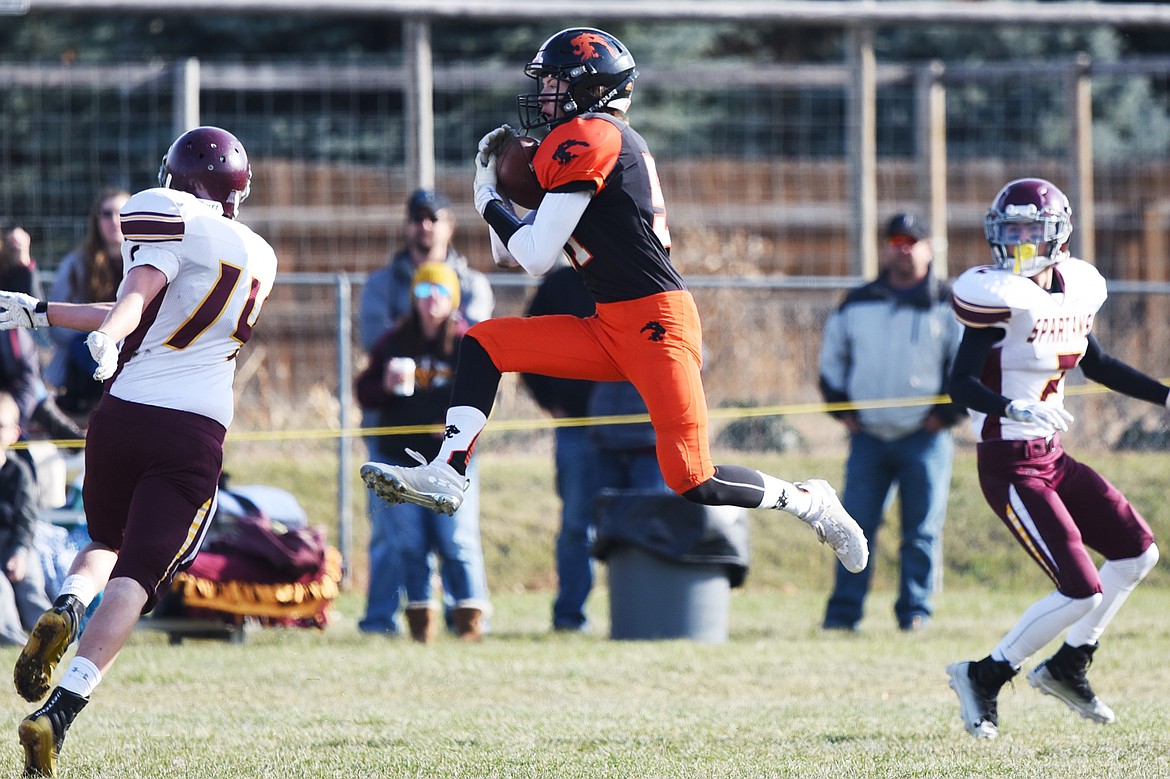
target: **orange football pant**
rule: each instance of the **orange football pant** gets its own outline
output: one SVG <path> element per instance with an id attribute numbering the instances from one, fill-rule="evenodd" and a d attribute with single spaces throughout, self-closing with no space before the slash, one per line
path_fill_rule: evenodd
<path id="1" fill-rule="evenodd" d="M 701 323 L 693 298 L 688 291 L 668 291 L 635 300 L 597 305 L 597 313 L 588 319 L 567 315 L 488 319 L 477 324 L 468 331 L 483 346 L 500 372 L 533 373 L 552 377 L 598 381 L 630 380 L 646 403 L 656 435 L 656 453 L 666 484 L 680 494 L 710 479 L 715 474 L 709 451 L 707 406 L 701 381 L 702 349 Z"/>

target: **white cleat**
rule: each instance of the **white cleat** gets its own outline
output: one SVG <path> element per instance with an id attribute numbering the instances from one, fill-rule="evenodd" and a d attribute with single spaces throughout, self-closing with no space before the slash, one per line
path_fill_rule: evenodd
<path id="1" fill-rule="evenodd" d="M 949 685 L 957 694 L 960 704 L 961 719 L 967 732 L 978 739 L 994 739 L 998 736 L 997 717 L 997 692 L 985 689 L 970 678 L 971 661 L 951 663 L 946 669 L 950 677 Z"/>
<path id="2" fill-rule="evenodd" d="M 398 466 L 369 461 L 360 468 L 361 477 L 369 489 L 388 503 L 412 503 L 446 515 L 452 515 L 458 510 L 464 499 L 464 493 L 469 482 L 449 465 L 437 462 L 429 463 L 419 454 L 408 449 L 407 453 L 421 462 L 419 466 Z"/>
<path id="3" fill-rule="evenodd" d="M 807 515 L 800 518 L 814 529 L 820 541 L 829 545 L 847 570 L 854 573 L 864 570 L 868 562 L 869 554 L 868 543 L 863 532 L 856 522 L 844 509 L 834 490 L 828 482 L 820 479 L 812 479 L 794 485 L 812 496 L 812 506 Z"/>

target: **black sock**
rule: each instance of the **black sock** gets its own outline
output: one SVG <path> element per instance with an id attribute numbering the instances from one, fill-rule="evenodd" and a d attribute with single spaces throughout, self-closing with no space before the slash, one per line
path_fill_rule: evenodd
<path id="1" fill-rule="evenodd" d="M 970 665 L 969 676 L 983 687 L 997 690 L 1014 677 L 1017 672 L 1008 662 L 994 660 L 990 655 Z"/>

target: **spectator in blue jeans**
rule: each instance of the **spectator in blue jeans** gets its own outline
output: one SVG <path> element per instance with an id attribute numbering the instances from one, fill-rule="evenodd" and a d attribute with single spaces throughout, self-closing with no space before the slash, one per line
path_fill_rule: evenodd
<path id="1" fill-rule="evenodd" d="M 950 288 L 932 274 L 933 252 L 925 224 L 914 214 L 898 214 L 889 221 L 882 250 L 883 268 L 877 279 L 849 292 L 826 322 L 820 358 L 820 385 L 825 400 L 833 403 L 860 402 L 860 409 L 832 412 L 850 433 L 850 449 L 846 466 L 843 506 L 859 523 L 872 549 L 885 512 L 897 486 L 901 509 L 901 526 L 899 592 L 894 607 L 898 627 L 906 632 L 925 628 L 932 614 L 932 597 L 940 565 L 941 538 L 950 486 L 953 444 L 949 428 L 962 417 L 963 409 L 948 402 L 866 408 L 864 402 L 947 395 L 950 370 L 962 334 L 951 313 Z M 874 565 L 854 574 L 839 566 L 822 625 L 826 629 L 855 631 L 859 627 Z"/>
<path id="2" fill-rule="evenodd" d="M 407 464 L 420 457 L 433 457 L 442 442 L 442 428 L 458 346 L 468 327 L 458 310 L 461 294 L 457 272 L 444 262 L 424 262 L 412 276 L 412 309 L 374 344 L 368 366 L 357 379 L 356 391 L 361 407 L 374 416 L 380 427 L 439 427 L 435 432 L 423 430 L 378 438 L 378 444 L 392 463 Z M 405 613 L 412 638 L 425 644 L 434 637 L 439 621 L 432 600 L 432 554 L 440 560 L 444 597 L 452 601 L 449 626 L 460 639 L 479 640 L 485 630 L 488 600 L 478 521 L 478 479 L 472 481 L 460 510 L 449 516 L 412 504 L 384 505 L 373 519 L 378 547 L 372 538 L 370 602 L 361 629 L 369 631 L 372 618 L 392 619 L 398 596 L 396 580 L 377 577 L 375 549 L 390 556 L 391 564 L 397 564 L 407 598 Z"/>
<path id="3" fill-rule="evenodd" d="M 606 489 L 635 490 L 672 493 L 665 483 L 659 466 L 655 448 L 656 439 L 653 427 L 649 422 L 629 423 L 599 424 L 585 428 L 590 442 L 597 449 L 596 484 L 598 491 Z M 589 398 L 588 413 L 591 417 L 639 415 L 647 414 L 647 408 L 634 386 L 628 382 L 600 382 L 595 384 Z"/>
<path id="4" fill-rule="evenodd" d="M 593 585 L 594 567 L 591 551 L 596 521 L 595 510 L 597 494 L 604 488 L 668 491 L 654 452 L 654 430 L 648 422 L 590 426 L 568 426 L 555 428 L 555 475 L 557 492 L 562 502 L 561 526 L 556 543 L 557 594 L 553 604 L 553 630 L 558 631 L 586 631 L 588 627 L 585 605 Z M 520 376 L 536 402 L 554 418 L 646 414 L 646 408 L 635 388 L 627 382 L 598 383 L 526 374 Z M 549 273 L 542 282 L 528 308 L 527 315 L 566 314 L 583 317 L 592 316 L 596 307 L 580 276 L 573 268 L 566 265 Z"/>

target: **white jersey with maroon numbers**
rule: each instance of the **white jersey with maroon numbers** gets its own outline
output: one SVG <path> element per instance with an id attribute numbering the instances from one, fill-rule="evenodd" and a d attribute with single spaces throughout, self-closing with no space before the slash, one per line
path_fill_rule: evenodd
<path id="1" fill-rule="evenodd" d="M 236 353 L 248 339 L 274 282 L 277 263 L 272 247 L 248 227 L 224 217 L 220 205 L 171 189 L 153 188 L 135 194 L 120 211 L 125 240 L 122 247 L 125 274 L 138 265 L 150 265 L 165 274 L 168 283 L 144 313 L 139 327 L 122 343 L 118 371 L 110 381 L 109 393 L 123 400 L 202 414 L 228 427 L 233 415 L 233 388 Z"/>
<path id="2" fill-rule="evenodd" d="M 1065 373 L 1078 365 L 1087 348 L 1087 341 L 1095 316 L 1107 297 L 1105 280 L 1093 266 L 1079 259 L 1071 258 L 1054 265 L 1054 292 L 1047 291 L 1028 278 L 989 266 L 974 267 L 961 274 L 953 286 L 955 315 L 963 325 L 974 328 L 997 327 L 1007 333 L 989 356 L 981 377 L 987 387 L 1012 400 L 1025 399 L 1063 407 Z M 1023 440 L 1047 436 L 1050 431 L 1037 425 L 1017 422 L 1006 418 L 998 419 L 998 434 L 992 433 L 996 425 L 986 425 L 986 414 L 971 410 L 973 431 L 980 441 L 992 438 Z"/>

